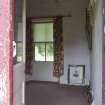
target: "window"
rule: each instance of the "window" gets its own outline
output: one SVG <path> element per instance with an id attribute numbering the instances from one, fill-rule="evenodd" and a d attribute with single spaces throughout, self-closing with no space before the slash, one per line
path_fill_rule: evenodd
<path id="1" fill-rule="evenodd" d="M 16 26 L 17 24 L 17 29 L 15 30 L 16 32 L 15 33 L 16 37 L 15 35 L 16 48 L 16 52 L 15 61 L 15 65 L 17 63 L 21 63 L 23 60 L 23 33 L 22 35 L 23 32 L 22 23 L 17 23 Z"/>
<path id="2" fill-rule="evenodd" d="M 17 62 L 22 62 L 23 56 L 23 44 L 20 40 L 20 42 L 18 41 L 16 45 L 16 58 Z"/>
<path id="3" fill-rule="evenodd" d="M 53 22 L 32 22 L 32 33 L 34 37 L 34 43 L 33 41 L 34 46 L 35 50 L 34 48 L 35 52 L 35 61 L 53 61 Z"/>
<path id="4" fill-rule="evenodd" d="M 16 43 L 16 56 L 14 58 L 14 64 L 20 63 L 23 62 L 23 18 L 22 15 L 23 17 L 22 13 L 23 15 L 22 10 L 23 6 L 22 8 L 23 5 L 22 0 L 14 0 L 14 40 Z"/>

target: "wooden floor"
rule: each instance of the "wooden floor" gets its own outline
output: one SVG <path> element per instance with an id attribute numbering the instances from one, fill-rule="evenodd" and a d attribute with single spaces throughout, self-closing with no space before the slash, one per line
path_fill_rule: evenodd
<path id="1" fill-rule="evenodd" d="M 33 82 L 32 82 L 28 83 L 27 82 L 26 89 L 26 104 L 24 105 L 89 105 L 87 101 L 87 97 L 85 91 L 85 87 L 68 86 L 64 86 L 56 84 L 50 83 Z"/>

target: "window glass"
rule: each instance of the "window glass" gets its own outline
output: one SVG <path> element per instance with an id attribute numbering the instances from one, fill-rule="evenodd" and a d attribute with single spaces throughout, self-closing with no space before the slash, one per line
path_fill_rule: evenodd
<path id="1" fill-rule="evenodd" d="M 43 43 L 36 43 L 35 46 L 35 61 L 45 61 L 45 44 Z"/>
<path id="2" fill-rule="evenodd" d="M 15 47 L 17 47 L 17 51 L 15 52 L 17 52 L 16 57 L 17 62 L 22 62 L 23 56 L 22 57 L 23 53 L 22 54 L 23 50 L 23 43 L 21 42 L 17 42 L 17 46 Z"/>
<path id="3" fill-rule="evenodd" d="M 53 61 L 53 43 L 47 43 L 46 46 L 46 61 Z"/>
<path id="4" fill-rule="evenodd" d="M 44 42 L 53 41 L 53 23 L 35 23 L 37 24 L 32 24 L 32 32 L 34 36 L 34 41 L 37 42 Z"/>

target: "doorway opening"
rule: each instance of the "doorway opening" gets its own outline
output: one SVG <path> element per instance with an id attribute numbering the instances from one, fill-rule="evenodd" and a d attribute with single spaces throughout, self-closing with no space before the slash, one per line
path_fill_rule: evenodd
<path id="1" fill-rule="evenodd" d="M 100 3 L 98 3 L 94 0 L 81 0 L 77 1 L 63 0 L 15 0 L 15 35 L 14 39 L 16 43 L 16 55 L 14 59 L 14 64 L 15 62 L 14 69 L 14 95 L 17 97 L 13 100 L 19 104 L 21 99 L 23 104 L 29 105 L 33 105 L 35 104 L 40 105 L 44 104 L 45 105 L 64 105 L 66 102 L 66 105 L 90 105 L 94 103 L 100 103 L 102 94 L 99 85 L 99 83 L 101 87 L 101 74 L 100 70 L 101 52 L 98 52 L 102 47 L 100 43 L 97 47 L 97 43 L 101 41 L 101 36 L 98 36 L 98 33 L 101 34 L 101 24 L 99 27 L 96 25 L 102 21 L 98 9 L 100 9 Z M 100 105 L 102 104 L 97 104 Z"/>

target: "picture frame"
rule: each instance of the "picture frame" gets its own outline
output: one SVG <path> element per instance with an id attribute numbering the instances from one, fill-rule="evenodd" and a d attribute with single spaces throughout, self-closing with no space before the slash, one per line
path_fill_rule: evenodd
<path id="1" fill-rule="evenodd" d="M 67 77 L 68 81 L 68 84 L 84 84 L 85 82 L 85 65 L 70 65 L 69 63 L 68 68 L 68 77 L 67 75 L 68 79 Z"/>

